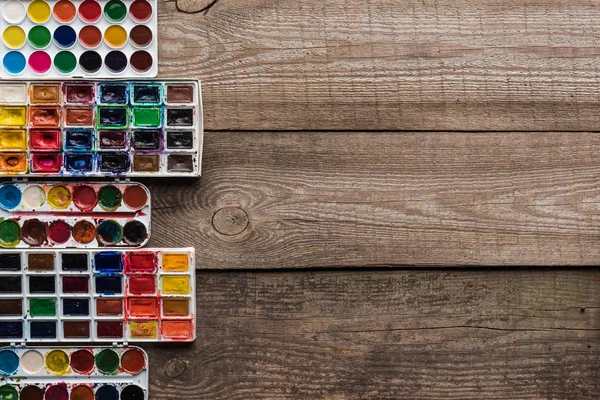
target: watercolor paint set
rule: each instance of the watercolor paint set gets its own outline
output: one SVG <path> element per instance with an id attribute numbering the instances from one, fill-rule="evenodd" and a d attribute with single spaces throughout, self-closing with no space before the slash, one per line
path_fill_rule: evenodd
<path id="1" fill-rule="evenodd" d="M 156 77 L 158 72 L 157 0 L 0 0 L 2 40 L 0 44 L 1 64 L 0 77 L 55 78 L 95 76 L 103 78 Z"/>
<path id="2" fill-rule="evenodd" d="M 198 176 L 200 172 L 203 129 L 200 87 L 198 81 L 181 80 L 97 81 L 28 82 L 11 80 L 0 82 L 0 176 L 78 176 L 82 177 L 107 176 L 120 177 L 169 176 Z"/>
<path id="3" fill-rule="evenodd" d="M 141 348 L 129 346 L 128 342 L 192 342 L 196 337 L 195 252 L 193 248 L 140 248 L 149 241 L 151 230 L 151 195 L 145 185 L 128 181 L 132 177 L 199 177 L 202 168 L 203 122 L 200 81 L 185 79 L 149 79 L 158 75 L 158 0 L 0 0 L 0 177 L 11 177 L 13 181 L 0 183 L 0 342 L 12 344 L 0 349 L 0 400 L 148 400 L 148 356 Z M 112 343 L 112 346 L 64 347 L 47 346 L 52 342 Z M 44 178 L 74 177 L 77 181 L 35 181 Z M 90 181 L 85 178 L 104 178 L 107 182 Z M 27 347 L 24 343 L 40 343 L 41 347 Z"/>
<path id="4" fill-rule="evenodd" d="M 0 348 L 0 399 L 23 400 L 139 400 L 148 399 L 149 380 L 148 357 L 143 349 L 133 346 L 120 346 L 87 348 L 77 347 L 41 347 L 11 346 Z"/>
<path id="5" fill-rule="evenodd" d="M 187 342 L 195 340 L 195 254 L 193 248 L 118 250 L 22 250 L 4 251 L 0 253 L 0 341 L 16 342 L 56 342 L 60 341 L 79 342 Z"/>
<path id="6" fill-rule="evenodd" d="M 88 248 L 107 247 L 138 247 L 143 245 L 149 240 L 151 219 L 150 194 L 145 185 L 129 182 L 117 183 L 74 182 L 70 183 L 41 182 L 12 182 L 0 184 L 0 247 L 7 248 L 61 247 L 84 247 Z"/>

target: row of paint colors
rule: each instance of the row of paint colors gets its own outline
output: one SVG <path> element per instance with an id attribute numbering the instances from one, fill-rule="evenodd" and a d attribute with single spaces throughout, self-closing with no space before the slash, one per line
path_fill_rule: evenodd
<path id="1" fill-rule="evenodd" d="M 29 348 L 25 346 L 0 347 L 0 399 L 5 400 L 144 400 L 148 398 L 149 375 L 147 354 L 138 347 L 122 346 L 87 348 L 79 348 L 43 347 Z"/>
<path id="2" fill-rule="evenodd" d="M 150 234 L 150 219 L 149 215 L 135 221 L 130 217 L 108 219 L 48 216 L 44 217 L 19 217 L 0 221 L 0 247 L 7 248 L 22 248 L 47 246 L 52 247 L 137 247 L 142 246 L 148 241 Z"/>
<path id="3" fill-rule="evenodd" d="M 49 105 L 78 105 L 111 104 L 139 106 L 178 105 L 194 105 L 200 103 L 197 82 L 170 80 L 165 81 L 147 80 L 146 81 L 120 82 L 98 82 L 79 81 L 57 82 L 34 82 L 27 84 L 27 82 L 12 81 L 0 83 L 0 104 Z"/>
<path id="4" fill-rule="evenodd" d="M 46 182 L 38 184 L 19 182 L 17 183 L 5 183 L 0 185 L 0 208 L 11 212 L 11 216 L 20 213 L 36 212 L 41 213 L 58 211 L 77 213 L 77 215 L 89 215 L 89 213 L 103 213 L 110 212 L 129 213 L 133 216 L 137 216 L 136 211 L 143 210 L 144 214 L 150 214 L 150 197 L 148 189 L 144 185 L 137 183 L 116 183 L 112 184 L 102 183 L 62 183 Z"/>
<path id="5" fill-rule="evenodd" d="M 27 315 L 30 319 L 52 317 L 59 317 L 63 320 L 75 319 L 83 317 L 113 317 L 126 315 L 132 319 L 158 316 L 165 317 L 187 317 L 191 314 L 189 300 L 184 298 L 180 299 L 165 298 L 161 299 L 152 299 L 133 297 L 128 298 L 125 307 L 121 298 L 96 298 L 94 302 L 87 298 L 77 297 L 70 298 L 65 296 L 78 295 L 90 285 L 87 279 L 82 278 L 63 276 L 61 297 L 58 301 L 54 298 L 34 297 L 40 293 L 27 293 L 28 302 L 24 304 L 22 299 L 0 299 L 0 303 L 4 307 L 0 312 L 0 318 Z M 42 296 L 50 294 L 54 290 L 54 278 L 44 276 L 40 277 L 29 276 L 30 280 L 28 292 L 42 292 Z M 148 284 L 146 280 L 151 279 L 151 285 L 156 286 L 155 279 L 151 278 L 134 277 L 127 280 L 131 291 L 144 290 Z M 24 306 L 28 307 L 26 312 L 22 311 Z M 138 282 L 142 282 L 139 287 L 135 286 Z M 97 279 L 105 279 L 99 275 Z M 101 285 L 97 283 L 96 290 Z M 181 279 L 176 278 L 178 284 Z M 115 283 L 112 278 L 110 284 Z M 56 311 L 58 306 L 61 311 Z M 8 294 L 2 292 L 2 296 Z"/>
<path id="6" fill-rule="evenodd" d="M 94 176 L 107 175 L 148 176 L 178 176 L 182 175 L 193 176 L 200 166 L 195 154 L 153 154 L 118 152 L 107 152 L 98 154 L 88 153 L 67 153 L 63 154 L 45 153 L 29 153 L 30 161 L 26 153 L 6 152 L 8 153 L 0 153 L 0 175 L 21 175 L 32 174 L 45 176 L 70 175 L 90 175 Z"/>
<path id="7" fill-rule="evenodd" d="M 6 151 L 15 151 L 24 150 L 28 148 L 33 151 L 42 153 L 62 150 L 75 153 L 69 156 L 77 157 L 80 152 L 126 150 L 131 149 L 143 152 L 160 148 L 177 151 L 194 149 L 194 132 L 186 130 L 134 130 L 129 132 L 125 131 L 103 130 L 98 131 L 96 135 L 93 129 L 64 129 L 64 141 L 62 137 L 63 131 L 56 129 L 30 129 L 28 139 L 26 130 L 6 130 L 0 130 L 0 149 Z"/>
<path id="8" fill-rule="evenodd" d="M 63 50 L 67 50 L 73 48 L 78 41 L 80 45 L 88 49 L 94 49 L 100 46 L 104 42 L 109 48 L 118 49 L 124 47 L 128 40 L 134 47 L 142 49 L 148 47 L 154 39 L 151 29 L 144 25 L 136 25 L 129 31 L 122 27 L 117 25 L 110 26 L 103 31 L 93 25 L 89 25 L 82 28 L 77 35 L 74 29 L 68 26 L 61 26 L 52 32 L 44 26 L 36 26 L 32 28 L 27 32 L 22 28 L 18 26 L 11 26 L 5 29 L 2 35 L 2 39 L 5 46 L 13 50 L 21 49 L 23 46 L 28 45 L 38 50 L 43 50 L 49 47 L 52 43 Z"/>
<path id="9" fill-rule="evenodd" d="M 33 23 L 38 24 L 46 23 L 52 16 L 58 23 L 71 23 L 78 17 L 85 23 L 95 23 L 103 17 L 110 23 L 120 23 L 128 17 L 139 23 L 147 22 L 153 15 L 153 6 L 145 0 L 136 0 L 128 4 L 120 0 L 110 0 L 102 6 L 99 2 L 92 0 L 85 0 L 77 6 L 71 0 L 60 0 L 54 3 L 41 0 L 34 0 L 26 7 L 24 2 L 16 0 L 7 0 L 2 7 L 2 18 L 9 24 L 19 24 L 27 18 Z"/>
<path id="10" fill-rule="evenodd" d="M 147 399 L 147 391 L 141 387 L 136 385 L 128 385 L 108 383 L 91 384 L 81 383 L 69 384 L 65 383 L 49 384 L 29 380 L 25 383 L 21 382 L 17 382 L 0 386 L 0 399 L 43 400 L 128 400 L 142 400 Z"/>
<path id="11" fill-rule="evenodd" d="M 132 106 L 101 106 L 78 107 L 74 106 L 0 106 L 0 126 L 7 128 L 21 128 L 25 127 L 38 128 L 37 135 L 44 139 L 44 131 L 40 131 L 39 128 L 79 127 L 94 127 L 98 129 L 139 129 L 136 131 L 140 136 L 138 150 L 144 150 L 144 140 L 148 140 L 143 134 L 143 128 L 190 128 L 194 126 L 195 112 L 194 107 L 178 107 L 160 106 L 150 107 Z M 51 130 L 48 137 L 49 146 L 56 144 L 57 148 L 61 145 L 59 132 Z M 89 138 L 82 138 L 87 144 L 91 145 Z M 160 144 L 155 143 L 150 149 L 156 149 Z M 84 130 L 79 136 L 89 132 Z M 136 147 L 135 140 L 132 147 Z"/>
<path id="12" fill-rule="evenodd" d="M 142 400 L 147 398 L 147 391 L 141 387 L 136 385 L 127 385 L 107 383 L 101 384 L 88 384 L 78 382 L 74 384 L 61 383 L 51 384 L 30 380 L 25 383 L 21 382 L 17 382 L 0 386 L 0 399 L 43 400 L 120 400 Z"/>
<path id="13" fill-rule="evenodd" d="M 54 68 L 57 72 L 64 75 L 73 73 L 78 67 L 87 74 L 95 74 L 104 66 L 109 73 L 120 74 L 129 67 L 134 71 L 141 74 L 147 72 L 153 67 L 154 63 L 151 55 L 145 50 L 134 51 L 130 56 L 119 50 L 113 50 L 103 55 L 93 50 L 84 51 L 78 56 L 72 52 L 65 50 L 58 52 L 53 56 L 42 50 L 32 52 L 28 57 L 16 50 L 5 53 L 2 62 L 3 69 L 13 75 L 23 74 L 27 68 L 33 73 L 41 75 L 46 74 Z M 123 35 L 123 44 L 127 40 L 127 36 Z"/>
<path id="14" fill-rule="evenodd" d="M 134 176 L 195 176 L 199 174 L 202 139 L 202 125 L 199 87 L 196 81 L 162 81 L 108 82 L 75 81 L 71 82 L 0 82 L 0 175 L 25 175 L 54 176 L 72 175 L 85 176 L 119 175 Z"/>
<path id="15" fill-rule="evenodd" d="M 39 272 L 43 271 L 84 272 L 94 271 L 100 273 L 124 272 L 128 274 L 154 274 L 158 272 L 173 273 L 187 273 L 193 269 L 189 252 L 190 249 L 166 249 L 118 251 L 86 251 L 64 250 L 59 252 L 55 251 L 6 251 L 0 253 L 0 272 L 15 271 L 32 271 Z"/>
<path id="16" fill-rule="evenodd" d="M 2 37 L 0 44 L 0 52 L 3 56 L 0 71 L 0 76 L 53 77 L 94 75 L 102 77 L 120 76 L 125 77 L 156 76 L 157 72 L 156 1 L 137 0 L 126 3 L 120 0 L 88 0 L 78 3 L 74 3 L 68 0 L 35 0 L 29 3 L 16 0 L 1 1 L 3 19 L 11 21 L 8 26 L 0 26 Z"/>
<path id="17" fill-rule="evenodd" d="M 195 285 L 194 252 L 192 248 L 178 249 L 156 249 L 115 251 L 47 250 L 13 251 L 0 253 L 0 340 L 52 341 L 61 340 L 104 342 L 121 340 L 134 341 L 192 341 L 195 337 Z"/>
<path id="18" fill-rule="evenodd" d="M 22 276 L 7 276 L 4 282 L 0 283 L 0 296 L 19 294 L 34 295 L 54 295 L 58 294 L 65 296 L 80 294 L 89 296 L 94 293 L 101 296 L 121 295 L 125 294 L 129 296 L 154 296 L 158 294 L 167 295 L 190 295 L 189 277 L 176 275 L 145 276 L 141 275 L 124 275 L 120 272 L 109 275 L 98 273 L 93 274 L 93 286 L 90 281 L 89 276 L 77 275 L 72 273 L 55 275 L 35 272 L 26 274 L 26 284 L 23 288 Z M 89 302 L 82 303 L 75 307 L 74 303 L 66 302 L 63 306 L 64 315 L 70 316 L 89 315 Z M 30 310 L 33 317 L 40 316 L 57 316 L 56 309 L 53 308 L 52 313 L 41 315 Z M 77 308 L 74 312 L 64 312 L 64 310 Z M 81 314 L 82 309 L 81 305 L 85 305 L 86 312 Z M 131 315 L 138 316 L 133 311 L 129 310 Z M 57 302 L 52 302 L 54 308 Z M 44 303 L 44 307 L 50 303 Z M 57 287 L 57 277 L 59 283 Z"/>
<path id="19" fill-rule="evenodd" d="M 105 375 L 116 376 L 128 376 L 140 374 L 147 368 L 147 357 L 143 350 L 136 347 L 114 348 L 72 349 L 40 348 L 41 349 L 7 348 L 0 348 L 0 374 L 6 376 L 30 377 L 35 376 L 45 377 L 49 375 L 69 377 Z"/>
<path id="20" fill-rule="evenodd" d="M 190 320 L 163 319 L 149 318 L 142 320 L 129 319 L 125 322 L 121 320 L 59 320 L 50 320 L 0 321 L 0 339 L 7 341 L 15 340 L 21 338 L 30 342 L 51 342 L 62 341 L 85 342 L 145 341 L 152 342 L 166 342 L 175 341 L 182 342 L 193 341 L 194 322 Z"/>

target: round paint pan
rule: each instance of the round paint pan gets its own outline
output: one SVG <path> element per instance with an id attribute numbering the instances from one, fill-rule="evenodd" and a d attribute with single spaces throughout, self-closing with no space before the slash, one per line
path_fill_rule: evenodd
<path id="1" fill-rule="evenodd" d="M 22 198 L 22 193 L 21 189 L 17 186 L 12 184 L 8 184 L 0 186 L 0 208 L 7 210 L 12 210 L 17 207 L 20 203 Z"/>
<path id="2" fill-rule="evenodd" d="M 79 17 L 83 22 L 88 23 L 94 23 L 98 21 L 101 17 L 102 13 L 102 9 L 100 5 L 97 1 L 93 0 L 85 0 L 79 4 L 78 13 Z"/>
<path id="3" fill-rule="evenodd" d="M 47 231 L 48 231 L 48 227 L 46 223 L 44 223 L 37 219 L 31 219 L 24 221 L 21 230 L 21 240 L 30 246 L 34 247 L 38 247 L 42 246 L 48 242 Z"/>
<path id="4" fill-rule="evenodd" d="M 65 244 L 71 237 L 71 227 L 65 220 L 61 219 L 56 219 L 49 224 L 47 228 L 47 236 L 50 241 L 55 244 Z"/>
<path id="5" fill-rule="evenodd" d="M 128 64 L 127 56 L 121 51 L 117 50 L 112 50 L 106 54 L 104 61 L 106 68 L 111 72 L 115 74 L 122 73 L 126 68 Z"/>
<path id="6" fill-rule="evenodd" d="M 152 68 L 154 62 L 151 54 L 144 50 L 138 50 L 131 55 L 130 60 L 130 64 L 133 70 L 140 73 L 144 73 L 148 71 Z"/>
<path id="7" fill-rule="evenodd" d="M 25 352 L 20 356 L 20 368 L 25 372 L 33 375 L 38 373 L 44 369 L 44 356 L 38 351 L 33 349 Z"/>
<path id="8" fill-rule="evenodd" d="M 3 67 L 5 71 L 12 75 L 17 75 L 22 73 L 25 69 L 26 63 L 26 59 L 23 54 L 17 51 L 10 51 L 3 56 L 2 63 Z"/>
<path id="9" fill-rule="evenodd" d="M 29 3 L 27 10 L 27 15 L 30 21 L 36 24 L 42 24 L 49 20 L 51 15 L 51 10 L 49 4 L 44 0 L 34 0 Z"/>
<path id="10" fill-rule="evenodd" d="M 0 350 L 0 373 L 7 375 L 11 375 L 17 372 L 19 365 L 19 358 L 16 352 L 9 349 Z"/>
<path id="11" fill-rule="evenodd" d="M 124 20 L 127 16 L 128 11 L 127 7 L 123 1 L 119 0 L 109 0 L 104 6 L 104 15 L 107 20 L 112 23 L 118 23 Z"/>
<path id="12" fill-rule="evenodd" d="M 152 43 L 153 39 L 153 34 L 150 28 L 145 25 L 137 25 L 132 28 L 129 34 L 129 40 L 132 45 L 137 48 L 142 49 L 146 48 Z"/>
<path id="13" fill-rule="evenodd" d="M 91 186 L 87 185 L 83 185 L 76 187 L 73 193 L 73 203 L 79 210 L 84 211 L 89 211 L 93 210 L 96 205 L 98 201 L 98 196 L 95 190 Z"/>
<path id="14" fill-rule="evenodd" d="M 129 221 L 124 225 L 123 230 L 123 241 L 128 245 L 136 247 L 140 246 L 148 240 L 148 230 L 142 222 L 138 221 Z"/>
<path id="15" fill-rule="evenodd" d="M 52 12 L 53 12 L 53 16 L 56 21 L 60 23 L 70 23 L 76 18 L 77 14 L 77 9 L 74 3 L 68 0 L 60 0 L 54 4 Z"/>
<path id="16" fill-rule="evenodd" d="M 147 363 L 145 354 L 137 348 L 132 348 L 127 350 L 122 354 L 121 359 L 121 366 L 123 370 L 134 375 L 138 374 L 145 368 Z"/>
<path id="17" fill-rule="evenodd" d="M 26 17 L 27 13 L 25 8 L 24 3 L 16 0 L 11 0 L 4 2 L 1 12 L 2 14 L 2 18 L 9 24 L 20 24 Z"/>
<path id="18" fill-rule="evenodd" d="M 118 222 L 114 220 L 105 220 L 100 222 L 96 228 L 96 232 L 98 243 L 102 246 L 116 246 L 122 240 L 123 236 L 123 226 Z"/>
<path id="19" fill-rule="evenodd" d="M 98 353 L 95 357 L 95 363 L 96 367 L 102 374 L 107 375 L 112 375 L 116 373 L 119 367 L 120 363 L 120 356 L 115 350 L 111 349 L 104 349 Z"/>
<path id="20" fill-rule="evenodd" d="M 20 49 L 25 45 L 26 41 L 26 34 L 24 30 L 19 26 L 12 26 L 6 27 L 2 33 L 2 39 L 4 46 L 11 50 L 16 50 Z"/>
<path id="21" fill-rule="evenodd" d="M 79 66 L 85 73 L 90 74 L 94 74 L 98 72 L 102 66 L 102 58 L 98 52 L 91 50 L 89 50 L 82 53 L 79 58 Z"/>
<path id="22" fill-rule="evenodd" d="M 28 33 L 28 41 L 32 48 L 43 50 L 47 48 L 50 45 L 52 36 L 50 30 L 46 27 L 42 25 L 38 25 L 30 29 Z"/>
<path id="23" fill-rule="evenodd" d="M 90 374 L 94 369 L 94 354 L 90 351 L 86 349 L 82 349 L 72 352 L 70 359 L 71 359 L 70 364 L 74 372 L 81 374 Z"/>
<path id="24" fill-rule="evenodd" d="M 52 60 L 50 56 L 47 52 L 39 50 L 34 52 L 30 54 L 28 61 L 28 65 L 30 69 L 34 74 L 41 75 L 45 74 L 46 72 L 50 70 L 52 64 Z"/>
<path id="25" fill-rule="evenodd" d="M 77 58 L 72 52 L 64 50 L 59 52 L 55 55 L 53 63 L 54 67 L 59 73 L 67 75 L 74 71 L 77 65 Z"/>
<path id="26" fill-rule="evenodd" d="M 81 385 L 75 386 L 71 389 L 70 395 L 70 399 L 85 400 L 95 400 L 96 399 L 95 394 L 92 387 L 82 384 Z"/>
<path id="27" fill-rule="evenodd" d="M 74 28 L 68 25 L 63 25 L 54 30 L 53 35 L 54 44 L 59 48 L 63 50 L 71 49 L 77 41 L 77 33 Z"/>
<path id="28" fill-rule="evenodd" d="M 43 396 L 47 399 L 68 400 L 69 394 L 67 387 L 65 385 L 57 384 L 48 386 L 45 390 L 45 395 Z"/>
<path id="29" fill-rule="evenodd" d="M 143 208 L 148 203 L 149 199 L 149 194 L 148 190 L 144 185 L 131 185 L 126 188 L 123 193 L 123 201 L 125 205 L 129 208 L 133 210 L 139 210 Z"/>
<path id="30" fill-rule="evenodd" d="M 17 246 L 20 240 L 20 228 L 19 223 L 11 219 L 7 219 L 0 222 L 0 246 L 6 248 L 12 248 Z"/>
<path id="31" fill-rule="evenodd" d="M 96 229 L 94 225 L 89 221 L 83 220 L 75 223 L 72 230 L 72 235 L 74 240 L 79 244 L 83 245 L 87 245 L 91 243 L 95 240 L 96 236 Z"/>
<path id="32" fill-rule="evenodd" d="M 100 188 L 98 192 L 98 202 L 100 207 L 104 210 L 110 212 L 114 211 L 120 207 L 122 203 L 122 199 L 123 195 L 121 191 L 118 187 L 111 185 L 107 185 Z"/>
<path id="33" fill-rule="evenodd" d="M 102 33 L 99 28 L 93 25 L 87 25 L 82 28 L 79 32 L 78 37 L 79 43 L 84 47 L 88 49 L 94 49 L 98 47 L 102 42 Z"/>
<path id="34" fill-rule="evenodd" d="M 103 35 L 105 44 L 109 47 L 115 49 L 119 49 L 123 47 L 127 43 L 128 35 L 127 31 L 123 27 L 119 25 L 111 25 L 105 30 Z"/>
<path id="35" fill-rule="evenodd" d="M 42 400 L 44 395 L 44 389 L 41 387 L 32 385 L 28 385 L 23 388 L 20 393 L 20 399 Z"/>
<path id="36" fill-rule="evenodd" d="M 152 17 L 153 11 L 153 7 L 148 1 L 144 0 L 134 0 L 130 5 L 129 10 L 129 14 L 132 20 L 136 22 L 141 23 L 148 21 Z"/>

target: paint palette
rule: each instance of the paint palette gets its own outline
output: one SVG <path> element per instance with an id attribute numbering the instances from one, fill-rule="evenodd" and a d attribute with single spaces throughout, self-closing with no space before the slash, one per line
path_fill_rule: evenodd
<path id="1" fill-rule="evenodd" d="M 0 81 L 0 175 L 70 176 L 196 176 L 200 174 L 202 139 L 203 132 L 200 87 L 197 81 L 162 80 L 130 81 L 109 81 L 25 82 L 24 81 Z"/>
<path id="2" fill-rule="evenodd" d="M 16 182 L 0 184 L 0 247 L 8 248 L 39 247 L 138 247 L 143 245 L 150 239 L 150 193 L 144 185 L 137 183 L 90 183 Z"/>
<path id="3" fill-rule="evenodd" d="M 186 342 L 195 340 L 195 256 L 193 248 L 112 251 L 60 250 L 20 250 L 4 251 L 0 253 L 0 341 L 21 342 L 54 342 L 58 341 L 91 342 Z"/>
<path id="4" fill-rule="evenodd" d="M 108 347 L 78 348 L 10 346 L 0 348 L 0 399 L 43 400 L 148 400 L 149 376 L 147 355 L 143 349 L 136 347 Z"/>
<path id="5" fill-rule="evenodd" d="M 14 0 L 1 0 L 0 5 L 0 29 L 2 33 L 0 52 L 2 59 L 0 77 L 39 77 L 49 78 L 97 76 L 106 78 L 113 77 L 155 77 L 158 71 L 157 20 L 157 0 L 34 0 L 30 1 Z"/>

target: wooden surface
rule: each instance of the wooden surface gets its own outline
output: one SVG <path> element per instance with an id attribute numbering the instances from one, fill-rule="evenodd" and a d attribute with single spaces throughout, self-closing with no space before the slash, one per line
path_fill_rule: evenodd
<path id="1" fill-rule="evenodd" d="M 600 3 L 595 0 L 334 0 L 219 0 L 207 13 L 197 12 L 208 4 L 207 0 L 165 0 L 160 3 L 160 74 L 171 77 L 200 77 L 204 82 L 206 126 L 209 130 L 506 130 L 529 131 L 554 130 L 595 130 L 600 120 L 598 101 L 600 94 L 600 48 L 599 39 Z"/>
<path id="2" fill-rule="evenodd" d="M 153 196 L 153 232 L 151 244 L 160 247 L 175 243 L 198 248 L 198 269 L 215 269 L 402 266 L 465 265 L 600 265 L 600 218 L 598 214 L 600 198 L 600 137 L 599 133 L 379 132 L 208 132 L 205 136 L 203 177 L 197 182 L 186 180 L 149 181 Z"/>
<path id="3" fill-rule="evenodd" d="M 595 400 L 600 392 L 600 317 L 600 237 L 599 200 L 600 3 L 595 0 L 325 0 L 167 0 L 159 3 L 160 76 L 202 78 L 206 128 L 202 179 L 147 181 L 153 193 L 153 246 L 194 246 L 197 250 L 198 340 L 190 346 L 151 345 L 151 399 L 556 399 Z"/>
<path id="4" fill-rule="evenodd" d="M 598 340 L 600 329 L 600 271 L 574 269 L 461 270 L 444 271 L 298 272 L 199 272 L 198 277 L 198 340 L 191 346 L 152 346 L 149 353 L 152 361 L 151 390 L 155 399 L 337 399 L 595 399 L 600 391 L 600 347 Z"/>

